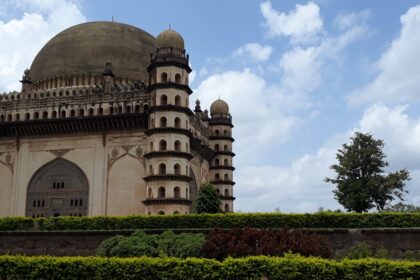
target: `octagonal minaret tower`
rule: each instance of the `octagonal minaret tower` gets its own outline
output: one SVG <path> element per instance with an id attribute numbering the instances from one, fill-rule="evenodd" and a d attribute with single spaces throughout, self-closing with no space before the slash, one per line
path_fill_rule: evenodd
<path id="1" fill-rule="evenodd" d="M 209 139 L 210 147 L 216 152 L 210 167 L 210 179 L 221 199 L 221 209 L 225 212 L 233 212 L 233 200 L 234 202 L 233 189 L 234 184 L 233 177 L 233 173 L 234 169 L 233 164 L 233 158 L 235 155 L 232 151 L 232 144 L 234 140 L 232 137 L 232 130 L 233 126 L 232 122 L 232 118 L 229 112 L 229 105 L 224 101 L 219 99 L 212 103 L 210 110 L 211 117 L 209 121 L 209 125 L 210 135 Z"/>
<path id="2" fill-rule="evenodd" d="M 147 182 L 145 206 L 147 214 L 189 214 L 191 203 L 189 189 L 191 178 L 189 160 L 193 157 L 190 151 L 190 143 L 189 116 L 193 113 L 189 108 L 189 96 L 192 92 L 189 86 L 188 76 L 191 71 L 184 47 L 184 41 L 180 34 L 173 30 L 169 29 L 159 34 L 157 38 L 157 48 L 151 55 L 151 62 L 148 68 L 150 80 L 151 107 L 149 111 L 149 128 L 146 132 L 148 139 L 148 150 L 145 156 L 147 160 L 147 176 L 143 179 Z"/>

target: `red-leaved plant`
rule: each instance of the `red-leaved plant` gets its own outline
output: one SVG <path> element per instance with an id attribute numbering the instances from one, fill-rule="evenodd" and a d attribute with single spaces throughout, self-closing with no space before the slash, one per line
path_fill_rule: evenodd
<path id="1" fill-rule="evenodd" d="M 202 249 L 202 253 L 204 257 L 222 260 L 228 256 L 235 257 L 240 257 L 261 255 L 272 256 L 281 256 L 288 252 L 295 253 L 305 256 L 311 256 L 328 257 L 331 255 L 331 251 L 324 237 L 311 233 L 299 230 L 279 229 L 281 230 L 247 228 L 243 229 L 237 228 L 226 231 L 217 228 L 208 233 L 207 237 Z"/>

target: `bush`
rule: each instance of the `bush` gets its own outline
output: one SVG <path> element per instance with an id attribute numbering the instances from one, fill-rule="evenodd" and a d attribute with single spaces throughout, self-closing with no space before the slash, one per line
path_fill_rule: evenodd
<path id="1" fill-rule="evenodd" d="M 97 255 L 109 257 L 113 256 L 122 257 L 136 257 L 145 256 L 156 257 L 162 255 L 177 257 L 199 257 L 204 241 L 204 234 L 199 233 L 195 234 L 189 233 L 175 234 L 171 231 L 166 231 L 159 235 L 153 234 L 146 234 L 143 230 L 138 230 L 128 237 L 117 236 L 107 240 L 104 240 L 97 249 Z"/>
<path id="2" fill-rule="evenodd" d="M 247 227 L 254 228 L 373 228 L 378 227 L 382 228 L 397 227 L 420 227 L 420 213 L 401 214 L 399 213 L 377 213 L 379 214 L 367 213 L 360 214 L 352 213 L 334 213 L 300 214 L 263 213 L 249 214 L 232 213 L 234 214 L 210 214 L 168 215 L 144 216 L 145 215 L 118 217 L 67 217 L 43 218 L 31 219 L 33 218 L 4 218 L 0 219 L 0 230 L 109 230 L 132 229 L 200 229 L 223 228 L 230 229 L 238 227 L 243 228 Z"/>
<path id="3" fill-rule="evenodd" d="M 256 229 L 240 229 L 239 228 L 229 231 L 225 231 L 218 229 L 212 230 L 208 235 L 203 247 L 203 256 L 220 260 L 230 257 L 238 257 L 262 255 L 271 256 L 282 256 L 288 252 L 297 253 L 304 256 L 311 256 L 328 257 L 331 255 L 331 251 L 324 238 L 315 234 L 300 231 L 284 230 Z"/>
<path id="4" fill-rule="evenodd" d="M 379 260 L 371 259 L 333 261 L 295 256 L 289 256 L 284 258 L 272 257 L 252 257 L 236 259 L 230 258 L 222 262 L 209 259 L 200 259 L 190 258 L 186 259 L 166 258 L 126 258 L 74 257 L 42 257 L 0 256 L 0 279 L 62 279 L 66 280 L 75 279 L 141 279 L 145 280 L 166 279 L 176 280 L 187 279 L 224 279 L 228 280 L 239 279 L 250 279 L 261 280 L 264 275 L 271 280 L 281 279 L 285 280 L 298 279 L 313 280 L 317 279 L 334 280 L 380 280 L 419 279 L 420 271 L 420 262 Z"/>

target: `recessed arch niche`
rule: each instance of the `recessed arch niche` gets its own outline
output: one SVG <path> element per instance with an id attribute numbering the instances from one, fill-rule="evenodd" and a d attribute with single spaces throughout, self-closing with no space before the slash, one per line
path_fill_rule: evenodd
<path id="1" fill-rule="evenodd" d="M 31 179 L 28 186 L 26 206 L 26 215 L 33 217 L 75 216 L 87 216 L 88 212 L 88 207 L 89 185 L 87 178 L 83 171 L 75 164 L 67 160 L 61 158 L 57 158 L 38 169 Z"/>

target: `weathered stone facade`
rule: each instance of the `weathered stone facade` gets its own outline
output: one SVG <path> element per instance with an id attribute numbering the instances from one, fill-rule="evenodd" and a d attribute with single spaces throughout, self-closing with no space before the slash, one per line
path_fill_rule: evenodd
<path id="1" fill-rule="evenodd" d="M 191 70 L 182 37 L 173 30 L 163 31 L 157 38 L 135 27 L 113 22 L 93 22 L 74 26 L 62 32 L 49 41 L 36 57 L 30 69 L 25 71 L 21 91 L 0 95 L 0 216 L 51 216 L 68 215 L 75 216 L 190 213 L 192 201 L 196 197 L 199 186 L 205 182 L 213 182 L 222 199 L 221 209 L 227 212 L 233 211 L 233 206 L 232 121 L 228 105 L 219 99 L 212 105 L 210 118 L 207 111 L 202 112 L 198 101 L 193 112 L 189 107 L 189 97 L 191 93 L 188 76 Z"/>

